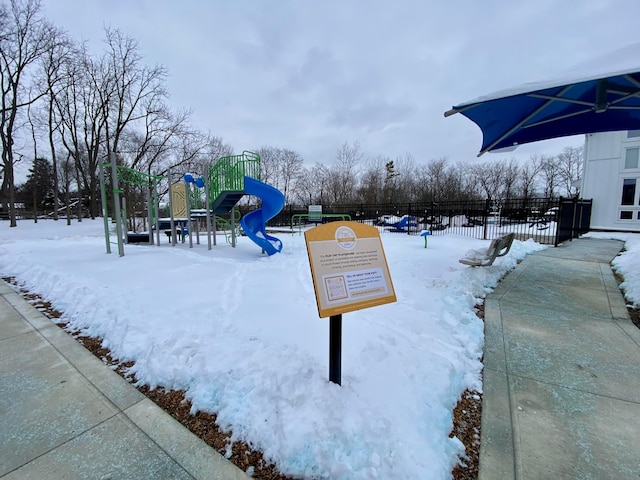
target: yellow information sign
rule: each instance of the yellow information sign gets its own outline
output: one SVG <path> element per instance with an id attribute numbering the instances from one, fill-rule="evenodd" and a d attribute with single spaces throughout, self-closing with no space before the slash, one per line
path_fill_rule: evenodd
<path id="1" fill-rule="evenodd" d="M 355 222 L 340 221 L 328 223 L 311 229 L 305 232 L 305 238 L 315 290 L 317 304 L 320 317 L 327 317 L 374 306 L 395 302 L 396 298 L 388 268 L 379 233 L 377 228 Z"/>

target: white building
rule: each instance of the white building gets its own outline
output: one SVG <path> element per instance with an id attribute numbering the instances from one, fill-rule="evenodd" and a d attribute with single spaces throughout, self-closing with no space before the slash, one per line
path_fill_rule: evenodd
<path id="1" fill-rule="evenodd" d="M 640 130 L 586 134 L 581 195 L 584 199 L 594 199 L 590 225 L 592 230 L 607 230 L 640 232 Z"/>

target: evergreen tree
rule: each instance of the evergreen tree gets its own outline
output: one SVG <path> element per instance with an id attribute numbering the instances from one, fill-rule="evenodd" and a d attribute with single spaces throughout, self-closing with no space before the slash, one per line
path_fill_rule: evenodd
<path id="1" fill-rule="evenodd" d="M 54 187 L 53 168 L 51 162 L 44 158 L 36 158 L 33 163 L 26 180 L 19 190 L 20 196 L 24 201 L 26 209 L 33 211 L 35 202 L 35 209 L 41 212 L 51 208 L 53 204 L 55 191 Z"/>
<path id="2" fill-rule="evenodd" d="M 391 160 L 386 163 L 385 166 L 386 173 L 384 181 L 384 196 L 386 201 L 390 203 L 394 200 L 394 195 L 396 188 L 395 179 L 399 174 L 395 170 L 394 161 Z"/>

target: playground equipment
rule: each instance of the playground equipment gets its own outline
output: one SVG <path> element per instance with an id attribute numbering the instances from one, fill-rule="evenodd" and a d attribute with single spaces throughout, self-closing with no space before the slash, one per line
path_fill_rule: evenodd
<path id="1" fill-rule="evenodd" d="M 298 232 L 300 235 L 302 231 L 303 219 L 310 223 L 312 222 L 319 223 L 323 223 L 324 219 L 334 219 L 344 221 L 351 221 L 352 219 L 349 214 L 325 214 L 321 213 L 315 215 L 306 213 L 308 214 L 294 214 L 291 218 L 291 232 L 293 233 L 296 226 L 298 227 Z"/>
<path id="2" fill-rule="evenodd" d="M 126 234 L 133 242 L 153 243 L 153 228 L 157 235 L 157 245 L 160 245 L 160 230 L 169 227 L 171 242 L 175 246 L 177 234 L 176 226 L 180 227 L 182 242 L 188 234 L 190 247 L 193 246 L 194 225 L 199 243 L 200 218 L 205 217 L 207 224 L 208 248 L 211 249 L 211 232 L 215 243 L 217 227 L 230 231 L 231 245 L 235 247 L 238 216 L 235 206 L 244 195 L 254 195 L 262 199 L 262 207 L 247 214 L 240 222 L 247 236 L 270 256 L 282 250 L 282 242 L 266 233 L 266 222 L 282 210 L 285 202 L 284 195 L 275 188 L 260 181 L 260 158 L 256 153 L 245 151 L 241 154 L 222 157 L 200 177 L 195 178 L 193 174 L 185 174 L 178 183 L 171 183 L 172 175 L 169 169 L 168 178 L 170 187 L 169 200 L 170 219 L 159 219 L 158 182 L 165 177 L 151 175 L 122 166 L 118 166 L 113 162 L 101 166 L 100 175 L 107 253 L 111 253 L 109 236 L 106 185 L 104 171 L 110 167 L 114 205 L 114 220 L 116 224 L 119 255 L 124 256 L 124 229 L 125 221 L 122 215 L 120 181 L 144 187 L 147 191 L 147 207 L 149 227 L 148 242 L 144 238 L 147 234 Z M 219 215 L 229 215 L 229 222 Z M 203 202 L 202 191 L 205 197 Z"/>
<path id="3" fill-rule="evenodd" d="M 284 195 L 275 188 L 260 181 L 260 158 L 255 152 L 245 151 L 241 154 L 221 157 L 209 171 L 210 195 L 212 199 L 211 210 L 217 215 L 230 213 L 241 198 L 245 195 L 253 195 L 262 199 L 262 207 L 247 214 L 239 221 L 246 235 L 269 255 L 282 251 L 282 242 L 266 233 L 266 222 L 279 213 L 284 206 L 285 200 Z M 232 232 L 235 225 L 235 217 L 231 214 L 231 222 Z"/>
<path id="4" fill-rule="evenodd" d="M 266 222 L 279 213 L 283 208 L 285 201 L 285 197 L 280 191 L 273 187 L 248 176 L 244 176 L 244 187 L 245 193 L 262 198 L 262 208 L 253 211 L 248 213 L 240 220 L 243 229 L 249 238 L 262 248 L 269 256 L 282 250 L 282 242 L 275 237 L 271 236 L 266 233 Z"/>
<path id="5" fill-rule="evenodd" d="M 398 221 L 397 217 L 393 217 L 383 223 L 385 227 L 391 227 L 388 231 L 395 232 L 403 232 L 409 230 L 416 230 L 418 227 L 417 219 L 413 216 L 407 215 L 403 215 Z"/>
<path id="6" fill-rule="evenodd" d="M 126 209 L 121 209 L 120 195 L 125 192 L 120 189 L 119 182 L 137 186 L 145 187 L 146 195 L 148 222 L 152 226 L 154 213 L 159 211 L 158 182 L 163 178 L 160 176 L 147 174 L 115 163 L 115 158 L 110 163 L 101 165 L 99 173 L 106 247 L 107 253 L 111 253 L 111 244 L 109 232 L 108 207 L 105 176 L 105 170 L 110 168 L 114 205 L 114 220 L 116 224 L 117 241 L 119 256 L 124 256 L 124 227 L 126 223 L 125 214 Z M 149 228 L 148 237 L 148 243 L 153 243 L 153 232 Z M 140 241 L 140 237 L 136 236 L 134 241 Z M 159 231 L 157 241 L 160 245 Z"/>

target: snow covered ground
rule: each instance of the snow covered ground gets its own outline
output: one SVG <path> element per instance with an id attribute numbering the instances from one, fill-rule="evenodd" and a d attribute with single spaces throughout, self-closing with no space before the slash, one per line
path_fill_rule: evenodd
<path id="1" fill-rule="evenodd" d="M 343 315 L 342 387 L 328 382 L 328 319 L 319 319 L 303 235 L 283 233 L 276 235 L 285 243 L 282 253 L 267 257 L 245 236 L 234 249 L 219 235 L 218 245 L 208 252 L 205 236 L 192 250 L 186 244 L 154 246 L 128 245 L 124 258 L 106 254 L 101 220 L 67 224 L 63 221 L 20 222 L 16 229 L 0 223 L 0 274 L 14 276 L 21 284 L 52 302 L 74 328 L 104 339 L 104 345 L 121 361 L 134 361 L 133 373 L 142 384 L 185 390 L 195 409 L 217 413 L 220 424 L 275 462 L 283 473 L 308 477 L 362 479 L 446 479 L 464 450 L 460 440 L 448 438 L 452 427 L 452 410 L 464 389 L 482 390 L 480 361 L 483 347 L 483 325 L 473 309 L 507 271 L 528 253 L 545 248 L 533 242 L 515 242 L 510 253 L 487 268 L 469 268 L 457 262 L 468 250 L 486 247 L 489 242 L 452 235 L 430 237 L 427 249 L 422 237 L 385 233 L 381 234 L 398 302 Z M 625 287 L 632 301 L 640 304 L 640 242 L 636 236 L 626 234 L 628 251 L 616 259 L 615 266 L 627 279 Z"/>

